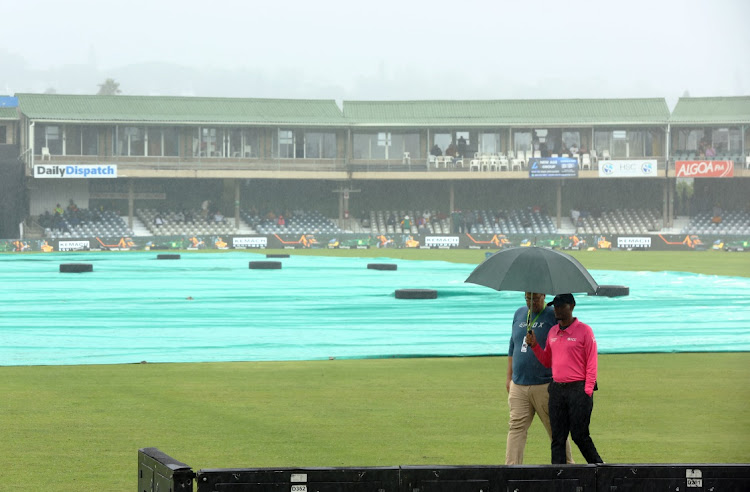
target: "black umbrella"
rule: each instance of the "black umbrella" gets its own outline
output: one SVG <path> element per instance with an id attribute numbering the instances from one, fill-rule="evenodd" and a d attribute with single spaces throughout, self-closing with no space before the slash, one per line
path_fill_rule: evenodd
<path id="1" fill-rule="evenodd" d="M 556 250 L 537 247 L 517 247 L 499 251 L 477 266 L 464 282 L 486 286 L 499 291 L 515 291 L 548 294 L 577 293 L 582 292 L 593 294 L 598 290 L 598 284 L 580 262 L 571 256 Z"/>

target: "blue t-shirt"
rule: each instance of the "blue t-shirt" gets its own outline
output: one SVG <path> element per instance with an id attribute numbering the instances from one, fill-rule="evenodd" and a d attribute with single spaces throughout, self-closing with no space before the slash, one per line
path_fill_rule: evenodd
<path id="1" fill-rule="evenodd" d="M 550 368 L 545 368 L 539 361 L 531 349 L 524 343 L 527 332 L 527 320 L 528 308 L 524 306 L 518 309 L 514 315 L 508 355 L 513 357 L 512 366 L 513 373 L 512 379 L 515 384 L 524 385 L 535 385 L 548 383 L 552 381 L 552 373 Z M 553 325 L 557 324 L 554 314 L 554 310 L 551 306 L 545 308 L 538 318 L 532 313 L 531 320 L 536 319 L 532 327 L 540 347 L 544 350 L 548 333 Z"/>

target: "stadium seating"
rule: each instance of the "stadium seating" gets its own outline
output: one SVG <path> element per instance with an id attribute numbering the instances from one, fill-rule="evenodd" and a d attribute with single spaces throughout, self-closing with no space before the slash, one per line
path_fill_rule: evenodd
<path id="1" fill-rule="evenodd" d="M 133 232 L 128 227 L 124 220 L 113 211 L 94 212 L 83 208 L 74 215 L 66 211 L 61 219 L 65 227 L 57 227 L 53 226 L 45 227 L 44 236 L 51 239 L 86 237 L 115 237 L 132 236 Z"/>
<path id="2" fill-rule="evenodd" d="M 163 211 L 147 208 L 136 209 L 136 215 L 154 236 L 199 235 L 228 235 L 235 234 L 237 229 L 234 224 L 234 220 L 227 220 L 226 218 L 221 222 L 210 221 L 202 217 L 200 211 L 192 210 L 185 211 L 192 216 L 192 220 L 185 220 L 184 213 L 171 210 Z M 154 220 L 158 213 L 164 222 L 161 226 L 154 225 Z"/>
<path id="3" fill-rule="evenodd" d="M 681 234 L 716 235 L 743 235 L 747 236 L 750 232 L 750 213 L 742 211 L 724 211 L 722 214 L 722 221 L 719 223 L 714 223 L 712 213 L 708 212 L 701 213 L 692 218 L 686 227 L 681 230 Z"/>
<path id="4" fill-rule="evenodd" d="M 646 234 L 660 229 L 659 224 L 661 217 L 657 210 L 653 209 L 618 209 L 602 212 L 600 217 L 594 217 L 590 215 L 582 215 L 576 232 L 587 234 Z"/>
<path id="5" fill-rule="evenodd" d="M 249 223 L 261 234 L 339 234 L 343 231 L 331 220 L 322 215 L 319 211 L 305 211 L 300 214 L 285 217 L 285 225 L 279 225 L 276 219 L 271 219 L 255 217 L 250 217 L 248 212 L 244 215 L 250 219 Z"/>

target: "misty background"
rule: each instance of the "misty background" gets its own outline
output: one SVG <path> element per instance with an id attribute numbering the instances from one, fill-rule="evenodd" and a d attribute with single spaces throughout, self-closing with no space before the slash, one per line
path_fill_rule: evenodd
<path id="1" fill-rule="evenodd" d="M 350 0 L 286 1 L 259 1 L 129 0 L 124 2 L 29 0 L 3 4 L 0 51 L 0 94 L 55 92 L 61 94 L 95 94 L 105 79 L 115 78 L 123 94 L 223 97 L 294 98 L 349 100 L 602 98 L 665 97 L 671 109 L 679 97 L 750 95 L 750 0 L 635 0 L 615 2 L 590 0 L 482 1 L 380 0 L 376 2 L 354 2 Z"/>

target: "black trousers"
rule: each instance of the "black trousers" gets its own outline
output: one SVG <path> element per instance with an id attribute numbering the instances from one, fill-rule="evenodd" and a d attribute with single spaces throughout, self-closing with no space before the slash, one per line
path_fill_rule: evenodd
<path id="1" fill-rule="evenodd" d="M 589 397 L 585 392 L 585 381 L 569 383 L 550 383 L 548 390 L 550 396 L 549 401 L 549 413 L 552 437 L 551 452 L 551 464 L 566 464 L 565 444 L 569 434 L 589 464 L 594 463 L 603 463 L 591 438 L 589 432 L 590 419 L 593 408 L 593 397 Z"/>

